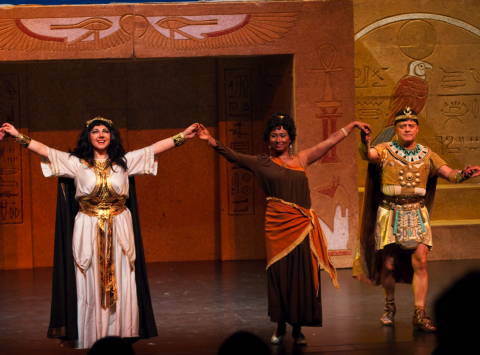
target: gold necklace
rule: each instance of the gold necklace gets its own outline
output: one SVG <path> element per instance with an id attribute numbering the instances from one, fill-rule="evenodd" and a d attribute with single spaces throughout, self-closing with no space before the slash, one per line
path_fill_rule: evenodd
<path id="1" fill-rule="evenodd" d="M 105 171 L 110 165 L 110 160 L 108 159 L 104 159 L 106 160 L 95 160 L 94 162 L 96 170 L 97 169 L 100 171 Z"/>

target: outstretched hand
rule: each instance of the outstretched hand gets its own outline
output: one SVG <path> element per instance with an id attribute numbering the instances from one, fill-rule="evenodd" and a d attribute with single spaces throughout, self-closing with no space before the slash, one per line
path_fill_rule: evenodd
<path id="1" fill-rule="evenodd" d="M 190 139 L 196 136 L 198 131 L 199 124 L 198 123 L 194 123 L 188 127 L 183 131 L 185 138 Z"/>
<path id="2" fill-rule="evenodd" d="M 463 170 L 465 177 L 470 178 L 480 176 L 480 166 L 468 166 Z"/>
<path id="3" fill-rule="evenodd" d="M 2 140 L 7 134 L 13 136 L 13 137 L 17 137 L 19 134 L 18 130 L 11 124 L 6 122 L 0 127 L 0 140 Z"/>
<path id="4" fill-rule="evenodd" d="M 354 127 L 358 128 L 361 132 L 361 133 L 366 135 L 370 135 L 371 131 L 371 126 L 367 123 L 359 121 L 353 121 Z"/>
<path id="5" fill-rule="evenodd" d="M 199 138 L 203 140 L 207 140 L 207 141 L 212 137 L 210 133 L 206 127 L 202 124 L 198 124 L 199 127 L 198 132 L 197 134 Z"/>
<path id="6" fill-rule="evenodd" d="M 354 121 L 353 123 L 352 121 L 353 127 L 359 128 L 361 135 L 361 139 L 362 143 L 368 146 L 371 142 L 371 127 L 369 124 L 359 121 Z"/>
<path id="7" fill-rule="evenodd" d="M 210 146 L 215 147 L 217 146 L 217 142 L 216 141 L 211 135 L 207 128 L 202 124 L 199 124 L 199 129 L 197 134 L 200 139 L 207 141 L 207 142 Z"/>

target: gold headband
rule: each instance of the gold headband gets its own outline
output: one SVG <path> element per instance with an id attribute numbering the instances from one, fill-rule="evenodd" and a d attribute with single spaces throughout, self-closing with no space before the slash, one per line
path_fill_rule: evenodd
<path id="1" fill-rule="evenodd" d="M 275 117 L 279 119 L 283 119 L 287 117 L 286 116 L 282 114 L 276 114 Z"/>
<path id="2" fill-rule="evenodd" d="M 403 111 L 402 114 L 396 116 L 395 118 L 395 122 L 399 121 L 400 120 L 407 120 L 409 119 L 418 121 L 418 116 L 415 114 L 413 112 L 410 107 L 407 106 Z"/>
<path id="3" fill-rule="evenodd" d="M 110 120 L 106 118 L 99 116 L 98 116 L 88 120 L 85 124 L 87 128 L 92 122 L 97 121 L 102 121 L 106 123 L 111 127 L 113 126 L 113 121 Z"/>

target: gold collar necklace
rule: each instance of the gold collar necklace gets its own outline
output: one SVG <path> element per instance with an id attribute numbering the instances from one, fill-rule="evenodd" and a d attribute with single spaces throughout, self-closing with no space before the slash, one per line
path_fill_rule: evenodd
<path id="1" fill-rule="evenodd" d="M 102 171 L 107 169 L 111 164 L 110 159 L 106 158 L 108 159 L 96 160 L 94 160 L 95 168 L 96 168 Z"/>

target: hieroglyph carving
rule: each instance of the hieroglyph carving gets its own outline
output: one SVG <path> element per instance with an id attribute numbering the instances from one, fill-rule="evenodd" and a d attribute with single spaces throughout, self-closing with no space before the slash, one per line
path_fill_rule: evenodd
<path id="1" fill-rule="evenodd" d="M 480 69 L 472 67 L 471 68 L 449 67 L 445 67 L 440 67 L 441 72 L 440 79 L 440 87 L 444 89 L 460 89 L 469 86 L 475 85 L 480 83 Z"/>
<path id="2" fill-rule="evenodd" d="M 480 81 L 480 70 L 471 64 L 466 66 L 435 63 L 435 66 L 423 59 L 433 54 L 436 47 L 442 44 L 442 38 L 437 31 L 435 24 L 441 22 L 449 24 L 480 37 L 480 28 L 455 18 L 438 14 L 426 13 L 409 13 L 389 17 L 379 20 L 361 29 L 355 36 L 355 40 L 359 40 L 374 30 L 399 22 L 404 22 L 398 30 L 396 38 L 396 44 L 403 54 L 409 58 L 415 60 L 409 62 L 408 73 L 401 78 L 394 87 L 389 106 L 386 112 L 387 119 L 386 126 L 391 125 L 393 116 L 403 107 L 408 106 L 418 113 L 422 113 L 429 95 L 429 82 L 426 73 L 430 72 L 429 76 L 438 79 L 434 94 L 435 98 L 430 102 L 430 107 L 440 104 L 440 113 L 444 116 L 443 126 L 452 121 L 463 123 L 466 117 L 478 118 L 478 93 L 475 87 Z M 382 77 L 377 63 L 371 65 L 362 63 L 362 67 L 356 69 L 356 88 L 373 90 L 381 88 Z M 367 120 L 381 118 L 380 106 L 384 106 L 380 94 L 363 97 L 357 89 L 357 98 L 356 110 L 357 116 Z M 438 119 L 437 113 L 432 119 Z M 430 115 L 423 114 L 426 119 Z"/>
<path id="3" fill-rule="evenodd" d="M 296 13 L 255 13 L 253 14 L 190 16 L 147 16 L 129 14 L 118 16 L 63 18 L 11 19 L 0 19 L 0 50 L 26 50 L 49 51 L 82 50 L 101 50 L 116 47 L 136 39 L 148 47 L 157 48 L 186 49 L 211 48 L 221 48 L 251 45 L 260 45 L 280 39 L 295 25 Z"/>
<path id="4" fill-rule="evenodd" d="M 329 135 L 337 130 L 337 121 L 342 115 L 341 109 L 342 103 L 341 101 L 336 99 L 332 85 L 332 81 L 335 73 L 343 70 L 344 69 L 336 65 L 337 48 L 332 44 L 325 44 L 316 49 L 316 53 L 319 60 L 319 68 L 313 68 L 311 71 L 323 73 L 323 88 L 321 96 L 318 101 L 315 102 L 316 108 L 315 117 L 322 120 L 323 130 L 323 139 L 327 139 Z M 339 161 L 335 146 L 329 150 L 329 152 L 322 158 L 322 162 L 334 163 Z"/>
<path id="5" fill-rule="evenodd" d="M 363 68 L 355 68 L 355 88 L 376 88 L 383 87 L 387 86 L 385 79 L 388 75 L 387 70 L 388 72 L 389 67 L 381 67 L 370 65 L 363 65 Z"/>
<path id="6" fill-rule="evenodd" d="M 231 148 L 241 153 L 252 154 L 253 148 L 253 126 L 252 117 L 253 113 L 251 79 L 251 74 L 249 69 L 240 68 L 236 69 L 225 69 L 224 76 L 225 103 L 226 127 L 226 144 Z M 230 215 L 237 215 L 254 214 L 254 176 L 252 172 L 232 164 L 227 164 L 228 188 L 228 198 L 229 204 L 228 211 Z"/>
<path id="7" fill-rule="evenodd" d="M 22 182 L 21 159 L 21 147 L 15 142 L 11 140 L 3 142 L 0 148 L 0 223 L 23 223 L 22 195 Z"/>
<path id="8" fill-rule="evenodd" d="M 6 139 L 0 143 L 0 223 L 23 223 L 22 187 L 22 173 L 21 146 L 11 139 Z M 18 76 L 5 74 L 0 76 L 0 117 L 4 120 L 12 123 L 18 125 L 19 98 L 18 87 Z"/>
<path id="9" fill-rule="evenodd" d="M 441 143 L 441 154 L 463 154 L 474 151 L 480 152 L 480 135 L 472 136 L 462 136 L 445 135 L 441 136 L 436 136 L 437 140 Z"/>
<path id="10" fill-rule="evenodd" d="M 362 121 L 369 120 L 374 120 L 383 119 L 383 106 L 388 105 L 389 97 L 383 96 L 357 96 L 355 104 L 355 108 L 356 118 Z"/>
<path id="11" fill-rule="evenodd" d="M 466 86 L 466 82 L 467 80 L 465 75 L 465 71 L 460 69 L 455 69 L 440 67 L 442 73 L 440 86 L 443 88 L 452 89 Z"/>
<path id="12" fill-rule="evenodd" d="M 340 177 L 338 176 L 333 176 L 332 178 L 331 176 L 331 181 L 326 185 L 319 187 L 316 191 L 333 199 L 337 190 L 340 185 Z"/>
<path id="13" fill-rule="evenodd" d="M 464 123 L 469 120 L 480 120 L 480 95 L 476 94 L 471 94 L 469 95 L 457 95 L 453 96 L 449 95 L 439 95 L 443 100 L 443 104 L 440 110 L 443 117 L 443 127 L 449 122 L 453 120 L 462 123 Z"/>
<path id="14" fill-rule="evenodd" d="M 342 208 L 339 204 L 335 208 L 335 214 L 334 218 L 333 229 L 331 229 L 320 217 L 319 220 L 320 224 L 323 231 L 328 241 L 329 255 L 351 255 L 351 250 L 348 249 L 349 229 L 349 211 L 347 207 L 342 213 Z"/>

